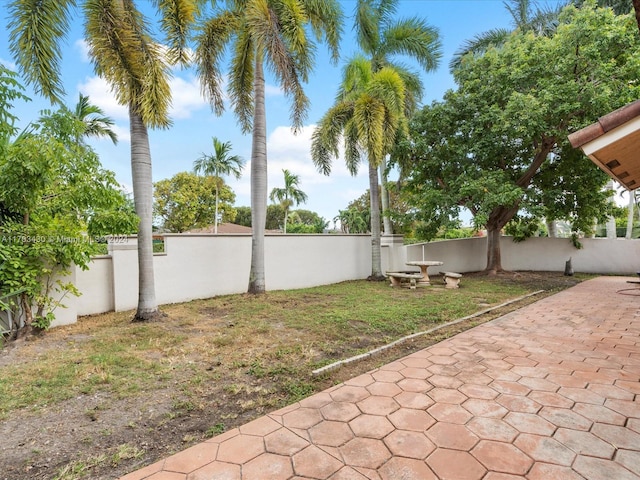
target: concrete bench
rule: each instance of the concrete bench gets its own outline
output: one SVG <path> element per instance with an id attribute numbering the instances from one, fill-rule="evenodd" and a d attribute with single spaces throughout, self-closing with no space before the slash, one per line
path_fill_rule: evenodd
<path id="1" fill-rule="evenodd" d="M 462 277 L 462 274 L 453 272 L 440 272 L 441 275 L 443 275 L 443 279 L 445 284 L 445 288 L 459 288 L 459 283 Z"/>
<path id="2" fill-rule="evenodd" d="M 408 283 L 411 289 L 416 289 L 416 281 L 422 279 L 423 275 L 419 272 L 386 272 L 386 276 L 389 277 L 391 282 L 390 286 L 401 286 Z"/>

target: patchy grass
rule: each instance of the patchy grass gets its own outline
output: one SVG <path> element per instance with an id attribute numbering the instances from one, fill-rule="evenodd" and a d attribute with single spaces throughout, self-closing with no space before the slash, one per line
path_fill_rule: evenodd
<path id="1" fill-rule="evenodd" d="M 18 418 L 24 435 L 28 435 L 28 421 L 39 436 L 21 456 L 0 460 L 0 471 L 16 472 L 14 479 L 29 471 L 29 478 L 56 478 L 68 480 L 84 478 L 110 478 L 144 465 L 348 378 L 506 312 L 501 310 L 387 351 L 382 355 L 317 378 L 311 375 L 313 369 L 377 347 L 411 333 L 419 332 L 540 289 L 550 294 L 579 282 L 587 276 L 565 277 L 560 274 L 520 273 L 492 277 L 465 274 L 459 290 L 448 290 L 438 286 L 415 290 L 390 288 L 386 283 L 358 281 L 301 290 L 270 292 L 262 296 L 230 295 L 162 307 L 167 316 L 161 321 L 147 324 L 131 323 L 131 312 L 106 314 L 82 318 L 77 324 L 53 329 L 33 340 L 4 349 L 0 358 L 0 425 Z M 61 410 L 72 416 L 67 429 L 82 427 L 82 435 L 70 433 L 64 447 L 58 444 L 59 461 L 40 461 L 47 456 L 46 437 L 60 431 L 46 426 Z M 19 431 L 14 438 L 4 440 L 11 445 L 20 444 Z"/>

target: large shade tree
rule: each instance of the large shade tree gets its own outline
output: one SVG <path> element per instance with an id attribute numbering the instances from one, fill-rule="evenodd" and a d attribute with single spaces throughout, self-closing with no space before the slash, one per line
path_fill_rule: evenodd
<path id="1" fill-rule="evenodd" d="M 41 94 L 53 102 L 62 102 L 64 95 L 61 71 L 62 44 L 68 32 L 74 14 L 81 13 L 84 21 L 85 37 L 95 72 L 110 84 L 119 103 L 129 108 L 132 179 L 136 212 L 140 220 L 138 231 L 139 295 L 135 321 L 153 318 L 158 312 L 154 283 L 152 235 L 152 175 L 148 128 L 167 128 L 170 124 L 168 113 L 171 97 L 168 80 L 172 63 L 186 63 L 188 59 L 187 45 L 189 26 L 196 18 L 201 0 L 156 0 L 152 2 L 157 7 L 160 24 L 168 49 L 163 49 L 154 36 L 149 19 L 144 16 L 140 9 L 142 3 L 129 0 L 43 0 L 35 2 L 26 0 L 13 0 L 9 6 L 10 47 L 22 76 Z"/>
<path id="2" fill-rule="evenodd" d="M 228 90 L 232 106 L 243 133 L 252 132 L 251 180 L 252 253 L 248 291 L 253 294 L 265 292 L 264 240 L 267 200 L 267 134 L 265 100 L 265 66 L 275 77 L 278 84 L 291 101 L 291 120 L 295 132 L 301 128 L 309 106 L 309 101 L 302 87 L 313 67 L 317 41 L 325 40 L 331 51 L 332 59 L 337 61 L 342 25 L 342 12 L 337 0 L 227 0 L 226 7 L 204 23 L 197 38 L 196 63 L 205 94 L 217 114 L 223 112 L 222 75 L 221 65 L 226 49 L 230 47 L 231 57 Z"/>
<path id="3" fill-rule="evenodd" d="M 239 155 L 231 155 L 232 146 L 230 142 L 222 142 L 218 138 L 212 137 L 214 154 L 202 154 L 194 163 L 194 169 L 195 173 L 215 178 L 215 203 L 214 226 L 214 233 L 218 234 L 219 200 L 219 191 L 223 184 L 222 176 L 229 175 L 233 175 L 236 179 L 240 178 L 244 164 L 244 160 Z"/>
<path id="4" fill-rule="evenodd" d="M 292 174 L 289 170 L 283 168 L 284 182 L 284 187 L 277 187 L 272 190 L 270 194 L 270 201 L 279 202 L 284 211 L 283 231 L 286 235 L 289 210 L 294 205 L 298 205 L 306 202 L 308 198 L 306 193 L 299 188 L 300 180 L 299 175 Z"/>
<path id="5" fill-rule="evenodd" d="M 608 178 L 568 144 L 567 135 L 592 122 L 600 116 L 637 98 L 640 92 L 637 80 L 640 73 L 640 58 L 637 54 L 640 43 L 635 20 L 631 15 L 617 16 L 609 9 L 596 8 L 591 3 L 579 9 L 569 5 L 561 15 L 556 33 L 549 37 L 525 33 L 511 35 L 500 49 L 490 49 L 482 57 L 468 58 L 454 74 L 459 89 L 446 93 L 443 101 L 424 108 L 412 123 L 410 141 L 406 143 L 405 171 L 409 174 L 408 186 L 423 220 L 436 228 L 440 222 L 457 215 L 459 207 L 465 207 L 473 214 L 476 227 L 486 227 L 488 233 L 487 272 L 502 271 L 500 252 L 500 233 L 507 223 L 515 219 L 521 222 L 543 216 L 568 219 L 577 231 L 585 231 L 595 218 L 608 212 L 607 195 L 601 191 Z"/>

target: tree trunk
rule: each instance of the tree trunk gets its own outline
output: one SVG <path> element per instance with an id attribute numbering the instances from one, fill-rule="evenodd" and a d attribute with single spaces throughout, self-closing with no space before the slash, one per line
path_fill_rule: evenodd
<path id="1" fill-rule="evenodd" d="M 129 107 L 131 142 L 131 158 L 132 176 L 135 210 L 140 220 L 137 238 L 139 280 L 138 307 L 133 321 L 142 321 L 149 320 L 157 316 L 159 312 L 155 294 L 153 257 L 152 216 L 153 196 L 151 159 L 147 128 L 141 117 L 136 111 L 133 104 Z"/>
<path id="2" fill-rule="evenodd" d="M 379 280 L 384 279 L 381 268 L 381 260 L 380 219 L 378 173 L 377 168 L 369 163 L 370 202 L 370 208 L 372 255 L 372 267 L 371 280 Z"/>
<path id="3" fill-rule="evenodd" d="M 628 214 L 627 221 L 627 225 L 625 239 L 632 239 L 633 226 L 634 208 L 635 203 L 634 200 L 634 193 L 629 190 Z"/>
<path id="4" fill-rule="evenodd" d="M 501 252 L 500 247 L 501 231 L 501 227 L 487 225 L 487 265 L 485 270 L 490 274 L 495 274 L 503 270 L 501 264 Z"/>
<path id="5" fill-rule="evenodd" d="M 553 220 L 547 220 L 546 224 L 547 226 L 548 233 L 548 237 L 553 238 L 557 237 L 557 225 L 555 221 Z"/>
<path id="6" fill-rule="evenodd" d="M 215 192 L 216 196 L 215 201 L 215 208 L 214 229 L 214 233 L 217 234 L 218 232 L 218 222 L 219 202 L 219 196 L 218 187 L 216 186 Z"/>
<path id="7" fill-rule="evenodd" d="M 393 230 L 391 220 L 389 213 L 390 204 L 388 191 L 386 187 L 387 182 L 386 171 L 386 158 L 383 158 L 382 162 L 380 166 L 380 180 L 381 186 L 380 190 L 383 215 L 383 219 L 384 235 L 393 235 Z"/>
<path id="8" fill-rule="evenodd" d="M 283 233 L 286 234 L 287 232 L 288 211 L 289 210 L 285 208 L 284 213 L 284 218 Z"/>
<path id="9" fill-rule="evenodd" d="M 633 5 L 635 13 L 636 21 L 640 32 L 640 0 L 632 0 Z"/>
<path id="10" fill-rule="evenodd" d="M 261 57 L 258 55 L 256 60 L 254 84 L 254 93 L 255 97 L 253 127 L 251 167 L 251 203 L 252 225 L 252 251 L 250 275 L 248 289 L 249 293 L 258 294 L 265 293 L 264 243 L 267 203 L 267 153 L 266 136 L 265 89 L 265 83 Z"/>
<path id="11" fill-rule="evenodd" d="M 613 239 L 617 238 L 616 225 L 614 217 L 610 215 L 607 220 L 606 225 L 606 238 Z M 613 180 L 609 180 L 606 187 L 610 191 L 615 192 L 615 188 Z M 613 196 L 611 196 L 609 202 L 614 204 Z"/>

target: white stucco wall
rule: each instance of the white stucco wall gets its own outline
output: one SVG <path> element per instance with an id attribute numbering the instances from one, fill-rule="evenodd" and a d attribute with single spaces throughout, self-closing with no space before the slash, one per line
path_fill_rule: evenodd
<path id="1" fill-rule="evenodd" d="M 189 234 L 191 235 L 165 235 L 165 253 L 154 255 L 156 297 L 160 305 L 219 295 L 245 292 L 248 285 L 251 251 L 251 236 L 245 235 Z M 268 290 L 301 288 L 365 278 L 371 274 L 371 240 L 369 235 L 266 235 L 265 240 L 266 285 Z M 571 256 L 574 272 L 635 275 L 640 269 L 640 240 L 608 239 L 581 239 L 583 249 L 575 249 L 568 239 L 532 238 L 520 243 L 513 242 L 510 237 L 501 237 L 502 265 L 507 270 L 563 271 L 566 260 Z M 118 244 L 109 245 L 110 256 L 94 258 L 86 272 L 75 268 L 72 279 L 82 294 L 80 298 L 66 297 L 64 303 L 69 308 L 56 310 L 56 325 L 71 323 L 80 315 L 133 309 L 137 306 L 138 272 L 136 238 L 132 237 Z M 441 260 L 443 265 L 428 268 L 429 276 L 442 271 L 468 272 L 483 270 L 486 265 L 486 238 L 459 239 L 404 246 L 399 236 L 382 238 L 382 270 L 407 270 L 406 262 L 413 260 Z"/>

